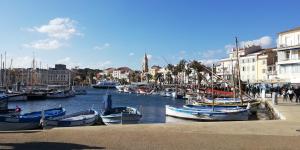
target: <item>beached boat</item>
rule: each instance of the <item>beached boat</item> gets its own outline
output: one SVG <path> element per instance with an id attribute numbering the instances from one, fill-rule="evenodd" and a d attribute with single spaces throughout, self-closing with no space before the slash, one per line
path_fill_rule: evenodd
<path id="1" fill-rule="evenodd" d="M 213 109 L 212 107 L 208 108 L 189 108 L 185 107 L 179 108 L 166 105 L 166 115 L 169 116 L 181 118 L 186 119 L 198 120 L 203 121 L 239 121 L 248 120 L 248 109 L 240 108 L 239 107 L 233 108 L 219 108 L 217 107 Z"/>
<path id="2" fill-rule="evenodd" d="M 20 115 L 0 115 L 0 129 L 1 131 L 12 130 L 26 130 L 35 129 L 40 127 L 40 123 L 42 116 L 42 111 L 35 111 L 37 112 L 33 112 Z M 61 107 L 57 108 L 48 109 L 43 111 L 44 115 L 43 115 L 45 119 L 52 117 L 56 117 L 65 115 L 65 109 Z"/>
<path id="3" fill-rule="evenodd" d="M 98 112 L 92 109 L 88 109 L 90 110 L 87 110 L 75 113 L 69 115 L 45 119 L 44 122 L 44 127 L 64 127 L 83 126 L 89 126 L 95 124 L 98 119 Z"/>
<path id="4" fill-rule="evenodd" d="M 142 115 L 136 108 L 130 107 L 116 107 L 112 108 L 112 106 L 111 95 L 105 95 L 104 97 L 104 101 L 105 107 L 100 116 L 101 116 L 103 123 L 107 125 L 114 124 L 134 124 L 138 123 L 142 116 Z"/>

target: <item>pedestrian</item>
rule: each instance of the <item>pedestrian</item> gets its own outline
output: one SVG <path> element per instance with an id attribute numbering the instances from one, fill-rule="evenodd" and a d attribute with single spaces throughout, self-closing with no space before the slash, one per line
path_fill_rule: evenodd
<path id="1" fill-rule="evenodd" d="M 294 90 L 296 97 L 296 103 L 300 103 L 300 87 L 298 86 L 296 90 L 295 88 L 295 92 Z"/>
<path id="2" fill-rule="evenodd" d="M 284 88 L 282 89 L 283 101 L 286 101 L 287 103 L 287 98 L 288 94 L 286 89 Z"/>
<path id="3" fill-rule="evenodd" d="M 287 92 L 291 103 L 292 102 L 293 102 L 294 93 L 293 88 L 290 88 Z"/>

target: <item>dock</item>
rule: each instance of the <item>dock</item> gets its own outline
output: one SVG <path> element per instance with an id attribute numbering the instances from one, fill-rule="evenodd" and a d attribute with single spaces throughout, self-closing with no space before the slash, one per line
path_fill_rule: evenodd
<path id="1" fill-rule="evenodd" d="M 205 149 L 226 149 L 230 150 L 239 149 L 282 149 L 286 150 L 291 149 L 300 149 L 300 104 L 285 102 L 279 99 L 279 105 L 273 105 L 270 99 L 266 101 L 279 115 L 281 120 L 238 121 L 232 122 L 194 122 L 174 124 L 150 124 L 128 125 L 100 126 L 65 128 L 60 128 L 45 130 L 2 132 L 0 134 L 0 149 L 78 149 L 134 149 L 138 150 L 147 149 L 168 149 L 172 150 Z"/>

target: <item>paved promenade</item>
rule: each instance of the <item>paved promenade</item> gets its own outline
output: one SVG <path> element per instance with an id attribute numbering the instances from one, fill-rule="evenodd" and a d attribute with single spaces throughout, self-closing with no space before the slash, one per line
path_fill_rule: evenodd
<path id="1" fill-rule="evenodd" d="M 265 149 L 300 149 L 300 104 L 290 103 L 283 103 L 279 99 L 279 104 L 273 107 L 284 116 L 285 120 L 254 121 L 236 122 L 196 122 L 177 124 L 154 124 L 148 125 L 98 126 L 70 128 L 60 128 L 47 130 L 35 131 L 5 132 L 0 132 L 0 149 L 86 149 L 135 149 L 139 150 L 144 149 L 168 149 L 172 150 L 203 149 Z"/>

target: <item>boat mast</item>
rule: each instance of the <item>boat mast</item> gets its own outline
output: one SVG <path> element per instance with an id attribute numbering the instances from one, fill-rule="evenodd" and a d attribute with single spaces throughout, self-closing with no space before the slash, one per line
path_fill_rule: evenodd
<path id="1" fill-rule="evenodd" d="M 214 93 L 214 87 L 213 74 L 214 64 L 212 64 L 212 73 L 210 74 L 212 74 L 211 78 L 212 86 L 212 95 L 213 103 L 212 108 L 214 112 L 214 108 L 215 102 L 214 95 L 213 91 Z"/>
<path id="2" fill-rule="evenodd" d="M 235 37 L 236 39 L 235 43 L 236 45 L 237 59 L 237 69 L 236 67 L 237 71 L 237 76 L 238 82 L 239 88 L 238 86 L 239 90 L 239 94 L 242 105 L 243 103 L 242 94 L 241 83 L 240 74 L 239 59 L 239 52 L 238 41 L 237 37 Z"/>

